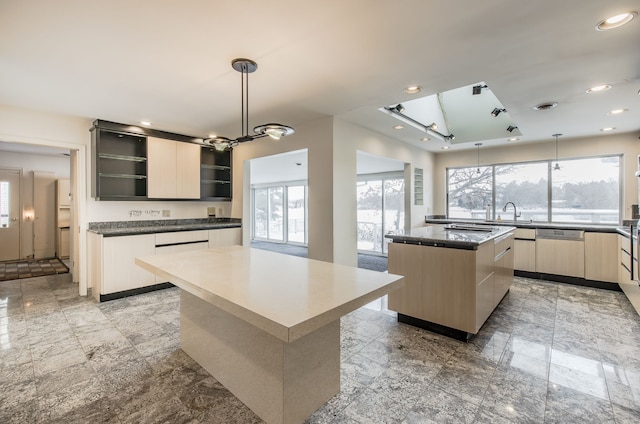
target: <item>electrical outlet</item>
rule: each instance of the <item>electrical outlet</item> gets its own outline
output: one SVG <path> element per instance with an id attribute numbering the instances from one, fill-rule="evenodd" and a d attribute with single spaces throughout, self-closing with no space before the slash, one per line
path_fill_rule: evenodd
<path id="1" fill-rule="evenodd" d="M 216 217 L 216 207 L 207 207 L 207 215 L 210 217 Z"/>

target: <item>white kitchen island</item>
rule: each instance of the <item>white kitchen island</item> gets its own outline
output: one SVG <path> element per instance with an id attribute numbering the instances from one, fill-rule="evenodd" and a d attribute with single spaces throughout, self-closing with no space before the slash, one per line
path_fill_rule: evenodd
<path id="1" fill-rule="evenodd" d="M 238 246 L 232 246 L 137 258 L 135 263 L 181 288 L 180 320 L 182 349 L 267 423 L 301 423 L 340 390 L 340 317 L 403 285 L 403 276 L 372 271 Z"/>

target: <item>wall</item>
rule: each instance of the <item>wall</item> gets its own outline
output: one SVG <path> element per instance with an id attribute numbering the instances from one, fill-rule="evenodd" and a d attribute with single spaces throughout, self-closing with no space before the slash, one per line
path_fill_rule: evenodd
<path id="1" fill-rule="evenodd" d="M 637 169 L 637 157 L 640 153 L 640 143 L 637 132 L 596 137 L 573 139 L 559 139 L 558 158 L 575 158 L 602 155 L 608 155 L 623 154 L 624 178 L 623 182 L 624 210 L 624 219 L 631 219 L 631 204 L 638 204 L 638 179 L 634 176 Z M 546 142 L 526 144 L 517 144 L 507 147 L 490 148 L 480 149 L 480 164 L 493 164 L 555 159 L 555 141 Z M 466 151 L 440 153 L 436 155 L 434 173 L 434 208 L 435 214 L 446 214 L 446 167 L 475 166 L 478 161 L 477 152 L 474 148 Z"/>
<path id="2" fill-rule="evenodd" d="M 250 191 L 249 184 L 251 173 L 248 161 L 253 159 L 307 148 L 309 201 L 308 208 L 309 229 L 308 240 L 310 258 L 349 265 L 357 265 L 356 186 L 356 154 L 359 150 L 379 156 L 400 160 L 425 169 L 425 186 L 430 188 L 433 163 L 432 154 L 336 118 L 328 117 L 296 126 L 296 133 L 278 142 L 263 139 L 241 145 L 233 150 L 234 186 L 232 216 L 243 218 L 243 222 L 248 223 L 251 215 L 249 201 Z M 411 197 L 407 215 L 411 217 L 406 224 L 410 227 L 424 225 L 424 216 L 432 207 L 432 195 L 430 190 L 425 191 L 425 205 L 413 207 L 411 183 L 406 188 Z M 244 231 L 244 245 L 250 242 L 250 231 Z"/>
<path id="3" fill-rule="evenodd" d="M 22 177 L 20 185 L 20 198 L 22 214 L 20 255 L 23 259 L 34 254 L 33 245 L 33 221 L 24 219 L 24 210 L 33 210 L 33 171 L 53 172 L 57 178 L 69 178 L 70 172 L 70 162 L 69 157 L 27 154 L 11 152 L 1 152 L 0 157 L 0 168 L 22 169 Z M 55 216 L 55 209 L 47 212 Z"/>

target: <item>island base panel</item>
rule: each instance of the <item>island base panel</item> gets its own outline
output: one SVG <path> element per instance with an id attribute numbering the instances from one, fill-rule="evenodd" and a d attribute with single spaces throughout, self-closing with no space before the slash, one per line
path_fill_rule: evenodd
<path id="1" fill-rule="evenodd" d="M 181 289 L 181 348 L 247 406 L 268 423 L 300 423 L 340 391 L 340 324 L 337 320 L 291 343 L 285 342 Z"/>
<path id="2" fill-rule="evenodd" d="M 399 313 L 398 315 L 397 321 L 403 323 L 424 329 L 462 341 L 469 342 L 475 334 L 460 330 L 424 320 Z"/>

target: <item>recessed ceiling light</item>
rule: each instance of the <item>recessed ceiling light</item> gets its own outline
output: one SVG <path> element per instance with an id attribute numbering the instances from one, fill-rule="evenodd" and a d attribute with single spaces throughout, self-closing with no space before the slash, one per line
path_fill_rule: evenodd
<path id="1" fill-rule="evenodd" d="M 147 121 L 140 121 L 140 124 L 146 126 L 151 126 L 152 124 L 151 122 Z"/>
<path id="2" fill-rule="evenodd" d="M 588 93 L 600 92 L 608 90 L 613 86 L 609 84 L 603 84 L 601 85 L 595 86 L 588 89 L 585 91 Z"/>
<path id="3" fill-rule="evenodd" d="M 217 138 L 217 134 L 213 133 L 210 133 L 208 136 L 208 138 L 214 139 Z"/>
<path id="4" fill-rule="evenodd" d="M 432 140 L 428 137 L 425 137 L 421 138 L 421 141 L 426 142 Z"/>
<path id="5" fill-rule="evenodd" d="M 514 142 L 512 141 L 517 141 L 520 139 L 516 137 L 512 137 L 514 138 L 510 138 L 506 141 Z"/>
<path id="6" fill-rule="evenodd" d="M 442 148 L 443 150 L 447 150 L 450 149 L 450 146 L 443 146 Z"/>
<path id="7" fill-rule="evenodd" d="M 533 107 L 534 110 L 538 110 L 539 111 L 544 110 L 548 110 L 556 107 L 559 104 L 556 102 L 546 102 L 537 105 Z"/>
<path id="8" fill-rule="evenodd" d="M 422 88 L 419 86 L 409 86 L 404 89 L 404 92 L 407 94 L 416 94 L 420 92 L 421 92 Z"/>
<path id="9" fill-rule="evenodd" d="M 606 127 L 608 128 L 603 128 L 599 130 L 604 132 L 608 131 L 611 131 L 617 129 L 614 127 Z"/>
<path id="10" fill-rule="evenodd" d="M 402 125 L 395 125 L 393 128 L 393 129 L 398 130 L 404 129 L 404 126 Z"/>
<path id="11" fill-rule="evenodd" d="M 596 25 L 595 29 L 599 31 L 603 31 L 617 28 L 622 26 L 628 23 L 632 20 L 637 16 L 637 12 L 633 11 L 634 12 L 628 12 L 610 17 L 601 21 Z"/>
<path id="12" fill-rule="evenodd" d="M 628 111 L 628 109 L 624 108 L 626 109 L 618 109 L 607 112 L 608 115 L 616 115 L 624 113 Z"/>

